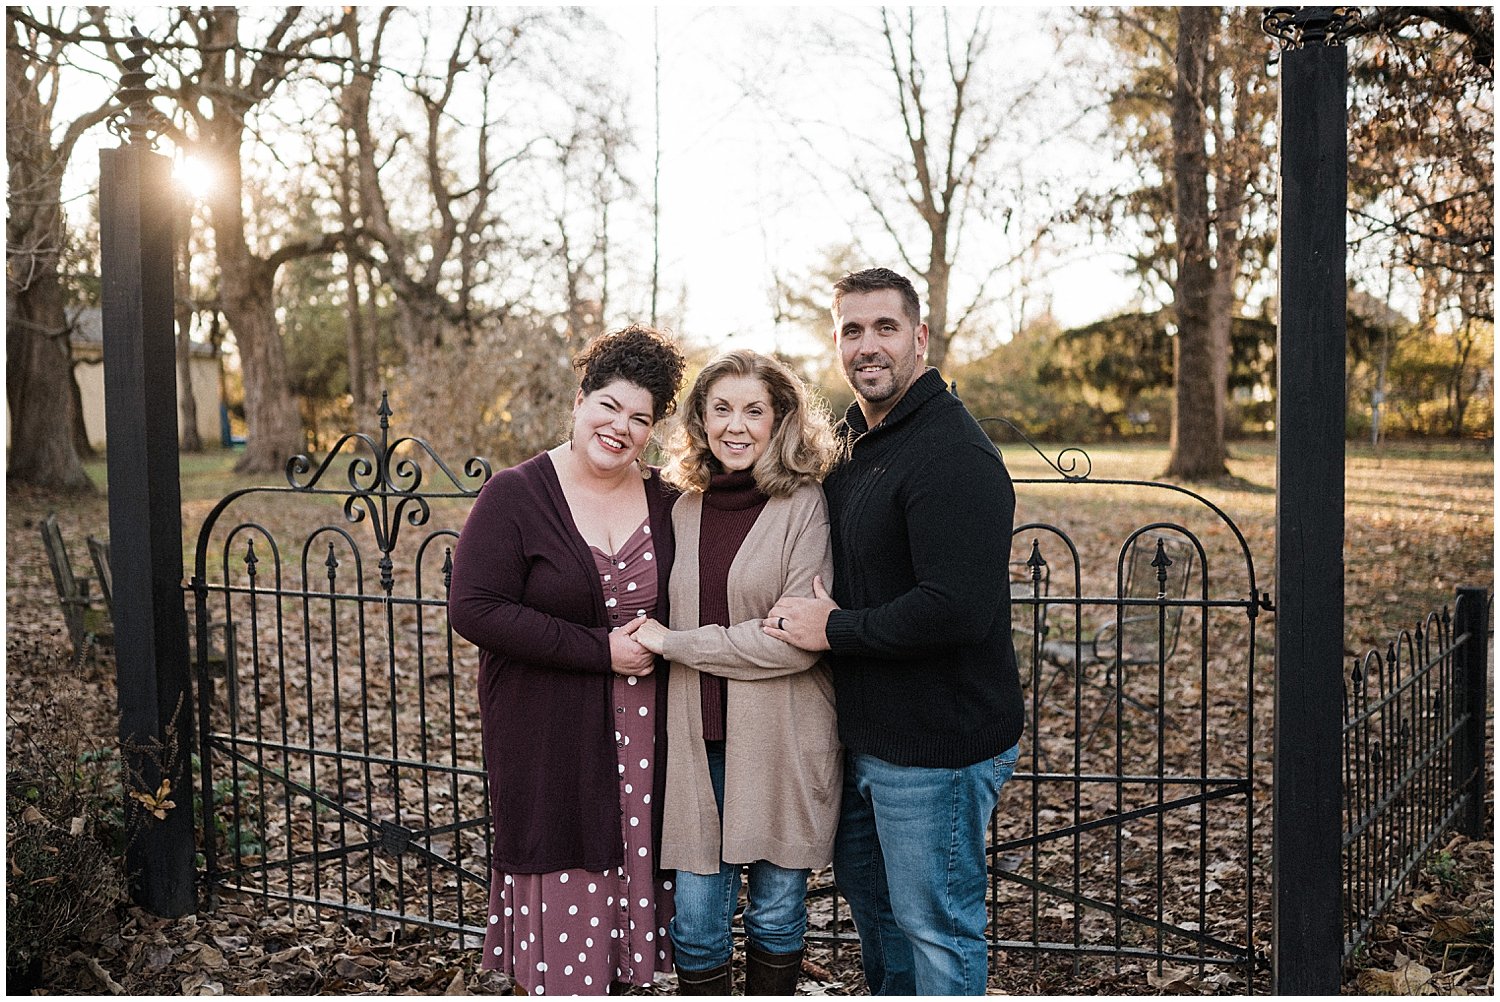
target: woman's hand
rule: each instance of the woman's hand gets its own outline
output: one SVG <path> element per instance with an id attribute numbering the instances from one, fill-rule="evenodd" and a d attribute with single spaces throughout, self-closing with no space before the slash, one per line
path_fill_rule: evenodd
<path id="1" fill-rule="evenodd" d="M 636 642 L 657 655 L 664 655 L 663 647 L 666 638 L 671 631 L 654 619 L 647 619 L 638 629 L 633 636 Z"/>
<path id="2" fill-rule="evenodd" d="M 639 617 L 612 631 L 609 635 L 609 642 L 612 671 L 618 674 L 638 677 L 648 675 L 654 670 L 655 657 L 652 652 L 638 643 L 634 636 L 642 627 L 646 621 L 644 617 Z"/>

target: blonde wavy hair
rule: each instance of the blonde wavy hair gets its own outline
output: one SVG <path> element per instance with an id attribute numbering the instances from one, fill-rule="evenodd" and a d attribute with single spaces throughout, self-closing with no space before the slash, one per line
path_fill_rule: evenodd
<path id="1" fill-rule="evenodd" d="M 788 497 L 805 482 L 820 482 L 832 467 L 837 454 L 831 415 L 825 402 L 809 393 L 802 382 L 781 360 L 747 349 L 738 349 L 719 356 L 701 370 L 682 406 L 671 439 L 668 464 L 663 471 L 667 479 L 686 492 L 705 492 L 712 474 L 723 470 L 709 447 L 705 421 L 707 397 L 714 383 L 727 376 L 755 377 L 767 389 L 775 418 L 768 446 L 751 471 L 758 488 L 770 497 Z"/>

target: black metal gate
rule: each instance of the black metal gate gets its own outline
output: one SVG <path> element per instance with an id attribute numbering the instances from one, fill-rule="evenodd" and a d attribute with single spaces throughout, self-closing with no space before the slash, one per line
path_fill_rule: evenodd
<path id="1" fill-rule="evenodd" d="M 454 642 L 445 614 L 452 545 L 474 496 L 491 474 L 487 462 L 470 460 L 458 476 L 420 439 L 389 437 L 389 406 L 382 400 L 379 435 L 346 434 L 315 470 L 305 456 L 288 461 L 286 487 L 250 488 L 227 495 L 208 515 L 199 534 L 191 588 L 196 610 L 202 848 L 210 893 L 226 890 L 457 933 L 480 932 L 487 906 L 489 828 L 473 680 L 477 670 L 472 648 Z"/>
<path id="2" fill-rule="evenodd" d="M 200 533 L 192 588 L 197 616 L 203 845 L 209 886 L 452 933 L 477 945 L 486 915 L 489 831 L 474 680 L 476 653 L 447 628 L 446 603 L 452 541 L 490 468 L 474 459 L 457 476 L 421 440 L 389 438 L 389 410 L 382 404 L 379 436 L 346 435 L 316 470 L 301 456 L 288 463 L 288 487 L 237 490 L 212 509 Z M 1056 492 L 1060 517 L 1029 521 L 1014 530 L 1012 580 L 1014 636 L 1027 690 L 1028 724 L 1020 768 L 1004 793 L 991 833 L 990 937 L 995 951 L 1237 969 L 1232 987 L 1251 990 L 1257 958 L 1253 789 L 1256 623 L 1270 601 L 1258 591 L 1249 545 L 1225 513 L 1192 490 L 1143 480 L 1094 478 L 1089 457 L 1076 448 L 1050 460 L 1006 421 L 986 420 L 996 438 L 1015 435 L 1047 463 L 1049 476 L 1015 478 L 1024 511 L 1047 510 L 1046 494 Z M 1121 490 L 1149 491 L 1169 516 L 1107 542 L 1092 537 L 1090 510 Z M 811 891 L 809 940 L 847 944 L 855 936 L 825 871 Z M 430 466 L 442 489 L 424 483 Z"/>
<path id="3" fill-rule="evenodd" d="M 1047 476 L 1015 478 L 1021 515 L 1038 510 L 1049 517 L 1018 524 L 1013 532 L 1012 579 L 1013 632 L 1028 700 L 1028 726 L 1019 770 L 1004 795 L 993 826 L 990 936 L 996 949 L 1081 958 L 1086 955 L 1222 972 L 1221 987 L 1248 992 L 1254 988 L 1257 964 L 1254 783 L 1257 621 L 1271 602 L 1259 589 L 1249 544 L 1227 513 L 1191 489 L 1139 479 L 1094 477 L 1088 454 L 1072 448 L 1051 460 L 1006 420 L 981 421 L 998 441 L 1021 441 L 1047 463 Z M 1160 519 L 1103 539 L 1097 526 L 1119 521 L 1102 514 L 1127 492 Z"/>

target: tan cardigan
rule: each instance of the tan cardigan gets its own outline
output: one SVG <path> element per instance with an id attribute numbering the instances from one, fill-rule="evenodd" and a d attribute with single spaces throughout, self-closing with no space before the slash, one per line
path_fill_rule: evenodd
<path id="1" fill-rule="evenodd" d="M 832 561 L 826 500 L 820 487 L 809 483 L 787 498 L 770 498 L 732 561 L 728 581 L 728 606 L 733 627 L 699 626 L 698 556 L 703 495 L 690 492 L 679 499 L 673 513 L 677 552 L 670 580 L 670 632 L 663 651 L 671 663 L 667 711 L 668 747 L 661 866 L 703 874 L 718 873 L 721 860 L 734 863 L 766 860 L 786 868 L 817 868 L 829 862 L 840 808 L 842 768 L 830 671 L 820 657 L 763 634 L 760 621 L 784 592 L 810 597 L 815 574 L 832 589 Z M 699 670 L 727 678 L 725 796 L 722 833 L 704 749 Z"/>

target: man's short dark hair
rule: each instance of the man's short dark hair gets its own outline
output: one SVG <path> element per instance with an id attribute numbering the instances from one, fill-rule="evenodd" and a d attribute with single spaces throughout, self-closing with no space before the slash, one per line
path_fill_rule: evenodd
<path id="1" fill-rule="evenodd" d="M 920 300 L 910 280 L 904 276 L 888 268 L 878 267 L 852 273 L 839 280 L 834 286 L 833 311 L 837 313 L 844 295 L 851 293 L 865 293 L 892 288 L 901 294 L 907 318 L 913 328 L 917 327 L 921 320 Z"/>

